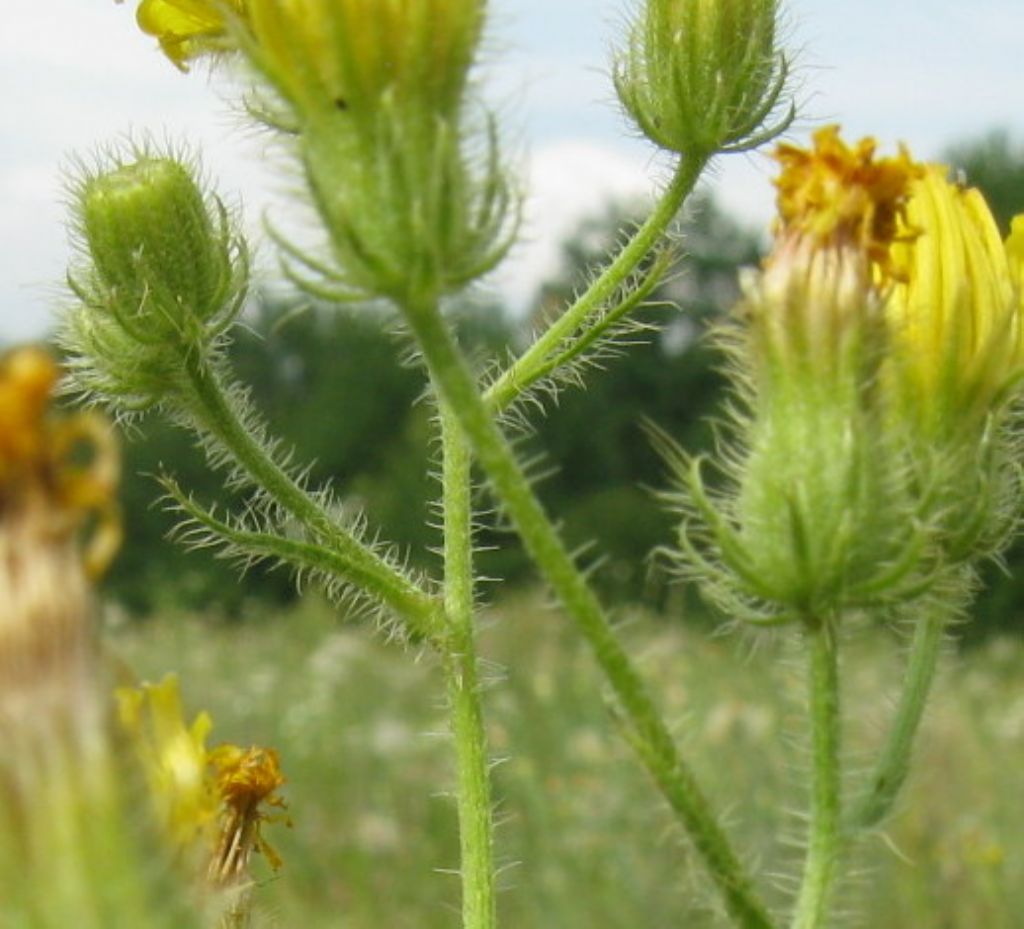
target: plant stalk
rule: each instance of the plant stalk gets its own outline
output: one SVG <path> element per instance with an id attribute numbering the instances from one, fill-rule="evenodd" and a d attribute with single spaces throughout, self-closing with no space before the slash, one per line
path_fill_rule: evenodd
<path id="1" fill-rule="evenodd" d="M 830 618 L 809 619 L 804 630 L 809 654 L 809 711 L 812 740 L 812 760 L 809 841 L 802 882 L 792 922 L 792 929 L 818 929 L 825 925 L 842 842 L 839 751 L 840 745 L 840 707 L 837 650 L 834 627 Z"/>
<path id="2" fill-rule="evenodd" d="M 445 607 L 448 626 L 443 659 L 458 772 L 457 798 L 459 822 L 463 929 L 495 929 L 496 920 L 493 820 L 489 764 L 475 644 L 472 540 L 471 453 L 451 412 L 441 403 L 443 458 L 442 470 L 444 525 Z"/>
<path id="3" fill-rule="evenodd" d="M 519 533 L 529 554 L 582 632 L 615 693 L 635 739 L 644 749 L 639 755 L 689 833 L 736 923 L 746 929 L 768 929 L 772 924 L 765 908 L 756 898 L 752 884 L 719 825 L 693 775 L 678 754 L 675 744 L 635 667 L 617 639 L 601 605 L 544 512 L 507 441 L 493 419 L 469 369 L 453 341 L 434 300 L 404 307 L 406 318 L 417 339 L 441 399 L 451 411 Z"/>
<path id="4" fill-rule="evenodd" d="M 401 617 L 414 616 L 422 627 L 429 629 L 438 627 L 440 610 L 436 601 L 377 554 L 339 526 L 325 509 L 294 480 L 272 457 L 241 421 L 221 384 L 218 374 L 200 356 L 190 355 L 185 366 L 193 402 L 188 408 L 201 428 L 218 443 L 258 486 L 333 550 L 340 561 L 347 566 L 342 575 L 376 600 L 392 609 Z"/>
<path id="5" fill-rule="evenodd" d="M 518 396 L 549 371 L 549 358 L 574 336 L 587 317 L 613 298 L 616 291 L 636 269 L 661 238 L 693 189 L 708 161 L 706 154 L 681 157 L 672 179 L 647 219 L 635 232 L 616 257 L 590 285 L 485 392 L 485 401 L 492 414 L 504 410 Z"/>
<path id="6" fill-rule="evenodd" d="M 904 685 L 888 737 L 869 780 L 866 791 L 857 803 L 847 824 L 847 831 L 852 834 L 875 827 L 886 818 L 908 776 L 914 742 L 934 679 L 946 625 L 944 612 L 933 608 L 916 626 L 909 654 Z"/>

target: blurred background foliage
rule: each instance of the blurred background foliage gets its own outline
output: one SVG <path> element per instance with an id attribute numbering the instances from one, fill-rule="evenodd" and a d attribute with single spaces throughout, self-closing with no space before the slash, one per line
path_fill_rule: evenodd
<path id="1" fill-rule="evenodd" d="M 707 449 L 721 392 L 720 359 L 705 337 L 708 326 L 737 302 L 739 269 L 758 263 L 763 239 L 760 233 L 741 227 L 705 196 L 695 198 L 682 223 L 685 252 L 639 316 L 653 331 L 607 359 L 587 375 L 587 390 L 568 388 L 547 400 L 519 441 L 523 455 L 532 462 L 543 502 L 560 517 L 570 545 L 590 548 L 602 561 L 594 580 L 616 599 L 701 618 L 691 592 L 678 590 L 650 561 L 650 551 L 671 539 L 672 522 L 653 495 L 665 486 L 666 472 L 644 429 L 654 422 L 692 452 Z M 432 501 L 437 497 L 429 404 L 424 401 L 424 375 L 385 307 L 345 309 L 304 306 L 265 295 L 239 329 L 231 348 L 232 362 L 275 434 L 295 449 L 296 461 L 311 462 L 313 481 L 329 480 L 346 503 L 366 509 L 371 524 L 421 566 L 438 567 L 432 548 L 438 544 Z M 201 552 L 189 554 L 164 539 L 174 520 L 156 504 L 154 475 L 168 470 L 203 501 L 234 505 L 185 434 L 151 415 L 127 439 L 123 495 L 129 543 L 118 561 L 107 590 L 133 615 L 202 608 L 237 617 L 252 600 L 273 607 L 296 597 L 287 574 L 253 569 L 240 584 L 234 567 Z M 569 301 L 637 218 L 627 209 L 611 208 L 584 223 L 564 245 L 560 272 L 542 289 L 530 314 L 518 317 L 486 295 L 474 294 L 449 309 L 482 371 L 528 343 L 529 333 Z M 1024 211 L 1024 152 L 1003 132 L 950 147 L 944 158 L 984 191 L 1005 230 L 1012 215 Z M 964 633 L 971 641 L 998 629 L 1019 629 L 1024 592 L 1024 544 L 1011 550 L 1007 571 L 992 565 L 985 572 L 986 588 Z M 532 580 L 529 566 L 514 537 L 491 518 L 480 534 L 482 572 L 515 584 Z"/>
<path id="2" fill-rule="evenodd" d="M 281 752 L 291 829 L 276 821 L 265 825 L 265 836 L 285 859 L 279 874 L 256 861 L 259 925 L 316 929 L 451 929 L 456 913 L 458 841 L 451 789 L 454 779 L 437 662 L 427 654 L 417 661 L 357 628 L 338 623 L 335 611 L 308 597 L 243 630 L 211 623 L 209 615 L 165 614 L 144 625 L 129 622 L 106 639 L 119 657 L 150 681 L 177 670 L 189 715 L 204 707 L 216 721 L 212 739 L 272 745 Z M 482 652 L 488 656 L 484 697 L 498 802 L 499 910 L 503 926 L 570 929 L 713 929 L 724 925 L 694 853 L 610 722 L 604 688 L 585 645 L 567 621 L 534 592 L 516 592 L 482 615 Z M 881 929 L 1019 929 L 1024 908 L 1024 806 L 1020 802 L 1020 769 L 1024 754 L 1024 704 L 1020 684 L 1024 640 L 995 637 L 944 665 L 921 736 L 911 782 L 886 830 L 866 839 L 840 892 L 840 908 L 861 917 L 854 925 Z M 791 638 L 759 636 L 755 655 L 731 637 L 705 635 L 640 609 L 619 613 L 629 652 L 644 656 L 644 672 L 717 809 L 727 811 L 730 834 L 766 877 L 759 884 L 771 906 L 783 907 L 800 866 L 804 771 L 807 755 L 800 656 Z M 854 796 L 892 716 L 892 688 L 905 669 L 902 650 L 856 621 L 844 628 L 844 744 L 856 760 L 846 786 Z"/>

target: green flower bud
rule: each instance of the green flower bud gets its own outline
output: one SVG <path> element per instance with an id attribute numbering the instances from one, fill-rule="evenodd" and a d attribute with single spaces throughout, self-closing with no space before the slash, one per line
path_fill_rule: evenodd
<path id="1" fill-rule="evenodd" d="M 330 235 L 331 259 L 325 263 L 290 249 L 291 257 L 327 280 L 314 282 L 293 273 L 300 286 L 339 300 L 384 296 L 408 304 L 410 294 L 443 293 L 457 289 L 491 269 L 506 252 L 515 225 L 512 190 L 498 157 L 495 133 L 489 124 L 481 137 L 465 115 L 470 73 L 483 29 L 485 5 L 481 0 L 388 0 L 369 4 L 358 0 L 249 0 L 249 28 L 243 49 L 289 110 L 285 120 L 297 131 L 299 152 L 313 202 Z"/>
<path id="2" fill-rule="evenodd" d="M 682 564 L 685 572 L 703 584 L 707 594 L 730 612 L 757 621 L 818 617 L 861 606 L 896 605 L 920 595 L 941 568 L 941 542 L 908 455 L 912 425 L 897 417 L 882 374 L 893 344 L 886 311 L 892 271 L 889 252 L 919 168 L 906 155 L 876 160 L 871 140 L 849 149 L 831 128 L 817 134 L 813 151 L 783 145 L 777 156 L 784 166 L 778 182 L 780 214 L 775 245 L 760 272 L 745 282 L 745 298 L 729 332 L 732 372 L 740 398 L 724 467 L 728 487 L 712 496 L 703 486 L 697 465 L 675 456 L 683 486 Z"/>
<path id="3" fill-rule="evenodd" d="M 135 315 L 162 337 L 173 337 L 193 323 L 203 324 L 220 310 L 231 289 L 233 274 L 229 240 L 218 236 L 202 193 L 183 164 L 168 158 L 146 158 L 86 180 L 81 191 L 81 220 L 98 281 L 121 301 L 135 307 Z"/>
<path id="4" fill-rule="evenodd" d="M 62 337 L 80 386 L 127 408 L 142 408 L 157 402 L 172 386 L 189 352 L 210 350 L 238 313 L 245 296 L 248 276 L 247 249 L 220 200 L 204 191 L 194 168 L 172 156 L 134 149 L 127 157 L 114 156 L 109 164 L 87 173 L 73 185 L 72 195 L 82 259 L 68 277 L 78 301 L 65 316 Z"/>
<path id="5" fill-rule="evenodd" d="M 385 107 L 378 132 L 365 136 L 354 132 L 344 113 L 310 127 L 300 142 L 308 185 L 316 208 L 328 230 L 335 271 L 328 274 L 328 285 L 338 285 L 340 298 L 385 297 L 406 304 L 410 296 L 425 293 L 441 294 L 456 291 L 494 267 L 506 252 L 515 229 L 514 194 L 498 161 L 493 138 L 489 142 L 489 154 L 480 166 L 470 163 L 455 125 L 439 123 L 413 134 L 396 113 L 393 123 Z"/>
<path id="6" fill-rule="evenodd" d="M 792 107 L 776 124 L 770 122 L 784 96 L 788 74 L 787 60 L 777 48 L 778 0 L 648 0 L 632 25 L 628 46 L 615 62 L 614 79 L 619 98 L 641 131 L 656 144 L 674 152 L 707 156 L 722 152 L 750 150 L 786 130 L 793 117 Z"/>

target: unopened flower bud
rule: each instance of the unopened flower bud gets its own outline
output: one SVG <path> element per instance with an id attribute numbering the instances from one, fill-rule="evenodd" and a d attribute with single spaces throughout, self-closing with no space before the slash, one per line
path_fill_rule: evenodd
<path id="1" fill-rule="evenodd" d="M 80 205 L 82 226 L 99 284 L 119 302 L 135 308 L 130 316 L 145 325 L 149 335 L 174 338 L 194 324 L 201 325 L 220 311 L 233 283 L 231 244 L 219 228 L 221 218 L 212 216 L 204 197 L 187 167 L 171 158 L 145 157 L 86 180 L 82 187 Z"/>
<path id="2" fill-rule="evenodd" d="M 667 150 L 705 157 L 721 152 L 748 150 L 783 132 L 792 119 L 792 110 L 778 119 L 777 112 L 785 97 L 789 65 L 777 47 L 778 0 L 647 0 L 632 26 L 627 48 L 617 60 L 614 74 L 617 92 L 627 112 L 646 136 Z"/>
<path id="3" fill-rule="evenodd" d="M 122 408 L 152 405 L 171 387 L 186 355 L 209 350 L 237 315 L 246 292 L 248 269 L 247 249 L 221 202 L 201 188 L 194 168 L 169 155 L 136 149 L 80 179 L 72 190 L 83 259 L 68 278 L 79 302 L 66 317 L 63 336 L 79 386 L 108 399 L 117 397 Z"/>

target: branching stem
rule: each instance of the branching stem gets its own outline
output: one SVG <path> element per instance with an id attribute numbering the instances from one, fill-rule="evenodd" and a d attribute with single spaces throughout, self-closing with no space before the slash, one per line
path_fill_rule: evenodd
<path id="1" fill-rule="evenodd" d="M 549 372 L 551 356 L 564 349 L 567 342 L 573 338 L 591 315 L 613 299 L 616 292 L 637 268 L 663 235 L 691 192 L 708 160 L 703 154 L 680 159 L 673 177 L 654 209 L 610 264 L 591 284 L 488 389 L 485 394 L 486 405 L 493 412 L 500 412 L 539 379 Z"/>
<path id="2" fill-rule="evenodd" d="M 631 728 L 634 744 L 644 746 L 640 756 L 687 829 L 737 924 L 748 929 L 768 929 L 772 924 L 763 905 L 757 900 L 750 880 L 721 829 L 693 775 L 678 754 L 675 743 L 632 662 L 614 634 L 604 610 L 541 507 L 503 434 L 495 423 L 469 369 L 453 341 L 434 300 L 404 307 L 406 318 L 420 346 L 441 400 L 454 416 L 524 542 L 525 547 L 589 643 L 620 704 L 625 720 Z"/>
<path id="3" fill-rule="evenodd" d="M 937 609 L 933 609 L 917 623 L 909 655 L 903 689 L 887 739 L 867 785 L 867 789 L 854 808 L 847 824 L 848 831 L 852 834 L 875 827 L 883 821 L 889 813 L 909 773 L 911 757 L 916 734 L 921 722 L 934 678 L 941 650 L 946 621 L 945 613 Z"/>
<path id="4" fill-rule="evenodd" d="M 402 617 L 414 615 L 429 626 L 437 622 L 439 612 L 436 601 L 374 551 L 357 539 L 331 518 L 330 514 L 283 469 L 244 425 L 224 390 L 217 373 L 198 354 L 188 357 L 186 369 L 193 401 L 189 409 L 203 431 L 228 453 L 241 469 L 281 507 L 292 515 L 323 544 L 330 548 L 344 569 L 336 572 L 342 578 L 356 581 L 364 592 L 378 602 L 392 609 Z"/>

